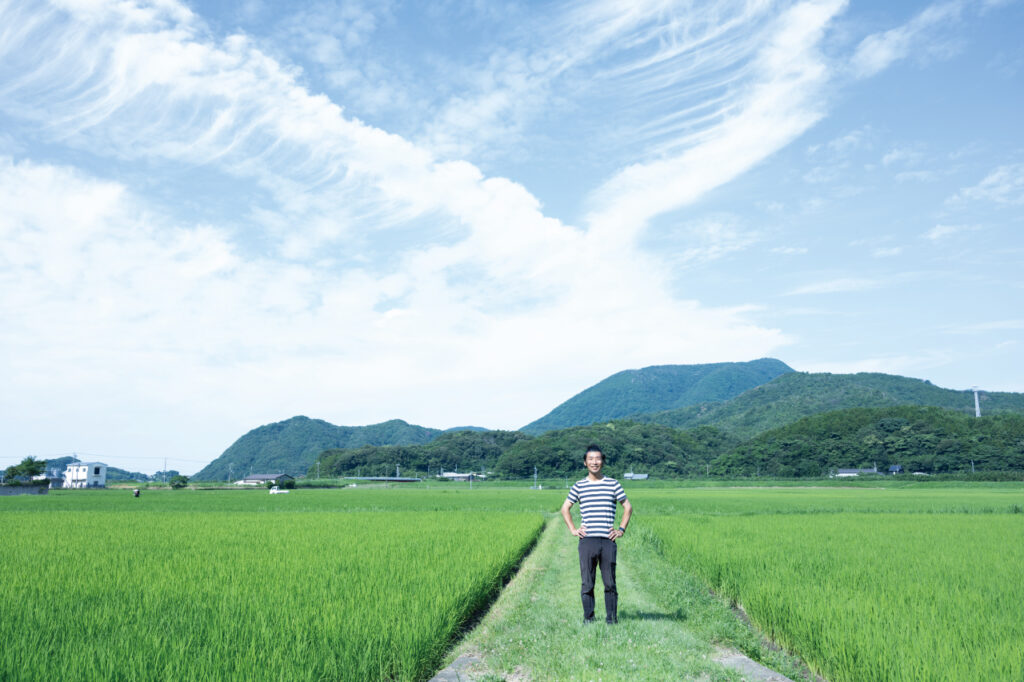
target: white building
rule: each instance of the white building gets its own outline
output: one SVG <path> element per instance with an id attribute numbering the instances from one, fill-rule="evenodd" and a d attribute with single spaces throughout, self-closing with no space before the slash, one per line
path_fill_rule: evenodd
<path id="1" fill-rule="evenodd" d="M 84 488 L 105 487 L 107 471 L 107 465 L 99 462 L 72 462 L 67 465 L 64 475 L 64 488 Z"/>

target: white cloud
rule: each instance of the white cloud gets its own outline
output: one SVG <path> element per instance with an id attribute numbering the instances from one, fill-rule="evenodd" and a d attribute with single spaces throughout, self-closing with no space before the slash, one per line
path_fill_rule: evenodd
<path id="1" fill-rule="evenodd" d="M 241 35 L 214 42 L 183 6 L 144 10 L 123 4 L 47 15 L 33 24 L 25 7 L 5 10 L 3 24 L 26 26 L 25 32 L 0 34 L 0 108 L 29 134 L 90 153 L 111 174 L 128 169 L 121 181 L 102 180 L 69 166 L 0 159 L 0 222 L 6 248 L 0 265 L 6 330 L 0 341 L 6 378 L 3 424 L 31 420 L 59 391 L 69 428 L 103 437 L 127 409 L 143 424 L 172 412 L 196 427 L 195 439 L 179 445 L 212 458 L 249 423 L 305 413 L 343 423 L 366 423 L 396 416 L 439 427 L 464 422 L 517 427 L 578 388 L 626 366 L 764 356 L 790 340 L 781 331 L 751 323 L 746 306 L 713 309 L 672 295 L 672 271 L 658 255 L 639 252 L 630 232 L 584 231 L 543 215 L 538 200 L 520 185 L 461 161 L 440 162 L 420 146 L 344 115 L 338 105 L 303 88 L 294 68 L 277 62 Z M 817 82 L 819 65 L 786 62 L 786 49 L 811 50 L 815 37 L 795 29 L 822 24 L 789 15 L 762 54 L 769 92 L 754 93 L 745 116 L 717 138 L 717 150 L 736 149 L 747 142 L 742 123 L 782 124 L 791 110 L 774 111 L 770 102 L 800 92 L 802 77 Z M 182 220 L 151 199 L 135 166 L 201 168 L 230 184 L 218 200 L 244 208 L 231 228 Z M 749 237 L 736 228 L 696 230 L 690 259 L 709 258 L 745 246 Z M 119 434 L 117 448 L 154 451 L 153 433 Z M 797 111 L 785 128 L 793 134 L 814 117 Z M 259 197 L 253 209 L 231 195 L 237 190 Z"/>
<path id="2" fill-rule="evenodd" d="M 843 293 L 862 291 L 876 288 L 881 285 L 880 281 L 861 278 L 841 278 L 810 283 L 791 290 L 785 295 L 797 295 Z"/>
<path id="3" fill-rule="evenodd" d="M 985 177 L 981 182 L 974 186 L 962 189 L 949 200 L 953 202 L 960 201 L 989 201 L 1001 204 L 1014 205 L 1024 204 L 1024 164 L 1006 164 L 998 167 Z"/>
<path id="4" fill-rule="evenodd" d="M 651 250 L 662 254 L 675 265 L 683 265 L 706 262 L 719 259 L 735 252 L 742 251 L 758 241 L 759 236 L 752 231 L 744 229 L 734 216 L 714 216 L 703 219 L 684 223 L 672 228 L 670 234 L 663 236 L 655 242 L 646 244 Z"/>
<path id="5" fill-rule="evenodd" d="M 825 152 L 834 157 L 841 158 L 846 156 L 851 152 L 869 145 L 875 133 L 871 126 L 861 126 L 832 139 L 825 143 L 812 145 L 807 149 L 807 153 L 812 156 Z"/>
<path id="6" fill-rule="evenodd" d="M 803 255 L 809 252 L 807 247 L 775 247 L 770 250 L 773 253 L 784 255 Z"/>
<path id="7" fill-rule="evenodd" d="M 0 163 L 0 200 L 6 208 L 0 228 L 6 246 L 0 282 L 5 293 L 0 311 L 6 323 L 2 344 L 6 382 L 5 421 L 29 418 L 58 391 L 68 400 L 116 415 L 126 401 L 137 411 L 184 410 L 186 405 L 236 423 L 255 413 L 283 417 L 306 412 L 345 423 L 366 423 L 397 415 L 422 423 L 452 426 L 454 420 L 513 428 L 533 418 L 562 391 L 576 390 L 593 375 L 675 359 L 702 361 L 764 354 L 787 340 L 780 332 L 748 323 L 743 309 L 711 309 L 667 296 L 665 275 L 654 262 L 633 255 L 613 262 L 593 244 L 581 240 L 550 264 L 556 271 L 508 269 L 471 277 L 465 286 L 449 282 L 452 272 L 438 269 L 435 260 L 452 254 L 410 254 L 394 272 L 380 277 L 361 270 L 332 272 L 305 265 L 242 256 L 227 234 L 206 225 L 178 225 L 154 213 L 121 185 L 93 179 L 71 169 L 5 160 Z M 482 296 L 479 286 L 505 290 L 505 312 L 486 309 L 499 295 Z M 123 437 L 121 448 L 141 447 L 146 439 Z M 404 296 L 398 306 L 381 312 L 375 306 Z M 587 330 L 601 329 L 600 343 L 592 344 Z M 537 276 L 548 295 L 537 301 Z"/>
<path id="8" fill-rule="evenodd" d="M 964 3 L 959 1 L 933 4 L 902 26 L 867 36 L 858 46 L 851 60 L 851 69 L 855 77 L 864 78 L 875 75 L 897 61 L 912 56 L 946 57 L 956 51 L 955 43 L 941 38 L 937 30 L 960 18 Z"/>
<path id="9" fill-rule="evenodd" d="M 757 75 L 745 99 L 736 103 L 735 110 L 703 135 L 698 143 L 673 156 L 627 167 L 604 184 L 594 195 L 596 208 L 587 218 L 592 230 L 627 237 L 643 227 L 647 220 L 657 215 L 691 203 L 709 190 L 731 180 L 802 133 L 823 115 L 822 102 L 817 96 L 829 74 L 817 47 L 828 22 L 843 8 L 843 2 L 800 3 L 785 12 L 772 26 L 753 66 Z"/>
<path id="10" fill-rule="evenodd" d="M 920 160 L 922 156 L 921 152 L 915 149 L 908 147 L 895 147 L 885 154 L 882 158 L 882 165 L 887 166 L 898 163 L 912 163 Z"/>
<path id="11" fill-rule="evenodd" d="M 905 171 L 895 174 L 894 179 L 898 182 L 930 182 L 936 180 L 940 175 L 935 171 Z"/>
<path id="12" fill-rule="evenodd" d="M 981 226 L 975 225 L 950 225 L 938 224 L 927 232 L 922 235 L 925 238 L 935 241 L 949 237 L 955 234 L 979 230 Z"/>
<path id="13" fill-rule="evenodd" d="M 888 247 L 886 248 L 877 248 L 872 251 L 873 257 L 878 258 L 894 257 L 900 255 L 903 250 L 901 247 Z"/>

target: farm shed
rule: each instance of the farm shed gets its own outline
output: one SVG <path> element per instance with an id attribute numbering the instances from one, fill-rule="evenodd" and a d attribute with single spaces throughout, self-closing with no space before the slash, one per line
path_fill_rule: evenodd
<path id="1" fill-rule="evenodd" d="M 889 474 L 894 475 L 904 472 L 903 466 L 896 464 L 890 466 L 888 470 Z"/>
<path id="2" fill-rule="evenodd" d="M 64 472 L 63 488 L 97 488 L 106 487 L 107 465 L 100 462 L 70 462 Z"/>
<path id="3" fill-rule="evenodd" d="M 275 474 L 252 474 L 247 476 L 241 480 L 235 483 L 239 485 L 264 485 L 268 483 L 279 484 L 287 480 L 295 481 L 294 477 L 285 473 L 277 473 Z"/>
<path id="4" fill-rule="evenodd" d="M 624 474 L 624 479 L 631 480 L 647 480 L 650 474 L 643 473 L 645 474 L 640 474 L 629 472 Z"/>

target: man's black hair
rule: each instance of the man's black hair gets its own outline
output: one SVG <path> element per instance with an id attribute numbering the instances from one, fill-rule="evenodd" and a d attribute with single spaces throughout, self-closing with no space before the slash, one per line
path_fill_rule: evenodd
<path id="1" fill-rule="evenodd" d="M 586 459 L 586 455 L 592 452 L 597 452 L 601 454 L 602 464 L 606 463 L 605 462 L 605 455 L 600 447 L 595 444 L 591 444 L 587 446 L 585 451 L 585 455 L 584 459 Z"/>

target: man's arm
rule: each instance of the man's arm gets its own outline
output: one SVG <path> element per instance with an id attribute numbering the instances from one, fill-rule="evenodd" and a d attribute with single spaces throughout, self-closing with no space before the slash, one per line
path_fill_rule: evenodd
<path id="1" fill-rule="evenodd" d="M 560 510 L 560 512 L 571 534 L 577 537 L 586 537 L 586 531 L 585 527 L 581 525 L 579 529 L 575 528 L 570 511 L 573 503 L 566 499 Z"/>
<path id="2" fill-rule="evenodd" d="M 627 527 L 632 514 L 632 506 L 628 498 L 622 501 L 623 511 L 622 519 L 619 525 L 622 529 L 628 528 Z M 624 535 L 624 532 L 614 527 L 609 533 L 609 539 L 616 540 Z"/>

